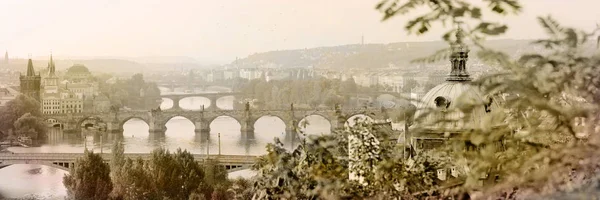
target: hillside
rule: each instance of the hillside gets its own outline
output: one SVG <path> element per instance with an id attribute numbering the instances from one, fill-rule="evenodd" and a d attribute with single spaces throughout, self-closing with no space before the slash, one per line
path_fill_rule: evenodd
<path id="1" fill-rule="evenodd" d="M 323 47 L 307 49 L 288 50 L 274 51 L 254 54 L 242 59 L 237 60 L 229 65 L 244 68 L 267 67 L 278 67 L 287 68 L 312 66 L 316 68 L 379 68 L 393 66 L 405 66 L 410 65 L 410 61 L 414 59 L 429 55 L 439 50 L 447 47 L 446 43 L 440 41 L 438 42 L 405 42 L 385 44 L 346 45 L 331 47 Z M 528 44 L 532 41 L 524 40 L 496 40 L 487 42 L 487 46 L 506 52 L 529 52 L 533 51 L 533 47 Z M 473 60 L 477 60 L 472 56 Z"/>
<path id="2" fill-rule="evenodd" d="M 55 59 L 55 63 L 57 70 L 65 70 L 75 64 L 82 64 L 86 66 L 90 71 L 95 72 L 118 73 L 139 73 L 146 67 L 139 63 L 131 61 L 126 60 L 114 59 L 100 59 L 78 60 L 65 60 Z M 26 59 L 11 59 L 8 68 L 11 69 L 24 72 L 26 71 L 27 61 Z M 41 70 L 46 68 L 48 64 L 48 60 L 33 60 L 33 64 L 36 70 Z"/>

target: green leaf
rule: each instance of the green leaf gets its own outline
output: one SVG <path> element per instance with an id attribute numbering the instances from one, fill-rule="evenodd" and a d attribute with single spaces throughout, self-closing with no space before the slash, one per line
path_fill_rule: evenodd
<path id="1" fill-rule="evenodd" d="M 419 28 L 418 32 L 420 33 L 418 34 L 423 34 L 427 32 L 429 30 L 427 26 L 423 25 L 422 24 L 421 28 Z"/>
<path id="2" fill-rule="evenodd" d="M 538 21 L 543 28 L 545 29 L 548 34 L 553 37 L 557 37 L 563 32 L 563 28 L 561 27 L 559 23 L 550 16 L 545 16 L 547 17 L 538 17 Z"/>
<path id="3" fill-rule="evenodd" d="M 465 7 L 460 7 L 462 8 L 454 9 L 452 12 L 452 16 L 455 17 L 462 17 L 464 16 L 466 11 L 467 11 L 467 8 Z"/>
<path id="4" fill-rule="evenodd" d="M 499 35 L 505 33 L 508 28 L 506 25 L 503 25 L 495 23 L 485 22 L 481 22 L 476 28 L 475 30 L 479 30 L 482 33 L 488 35 Z"/>
<path id="5" fill-rule="evenodd" d="M 477 7 L 473 8 L 470 12 L 472 18 L 476 19 L 480 19 L 482 15 L 481 13 L 481 9 Z"/>
<path id="6" fill-rule="evenodd" d="M 492 10 L 493 11 L 500 14 L 504 14 L 505 12 L 505 11 L 501 6 L 497 5 L 493 7 Z"/>

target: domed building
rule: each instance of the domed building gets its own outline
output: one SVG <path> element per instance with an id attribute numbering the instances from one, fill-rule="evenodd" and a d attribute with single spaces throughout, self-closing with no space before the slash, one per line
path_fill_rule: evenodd
<path id="1" fill-rule="evenodd" d="M 482 124 L 482 120 L 484 116 L 489 114 L 495 109 L 499 108 L 498 104 L 490 97 L 484 96 L 477 87 L 471 84 L 471 78 L 467 70 L 467 64 L 469 49 L 462 41 L 463 36 L 461 31 L 459 30 L 456 36 L 458 41 L 451 48 L 451 53 L 450 57 L 451 65 L 451 70 L 444 83 L 442 83 L 429 90 L 418 103 L 415 115 L 415 124 L 412 128 L 415 133 L 411 138 L 411 144 L 415 150 L 433 148 L 444 143 L 447 138 L 459 133 L 484 126 L 495 126 L 492 124 Z"/>
<path id="2" fill-rule="evenodd" d="M 68 67 L 65 77 L 68 80 L 72 83 L 76 84 L 77 83 L 86 83 L 90 81 L 91 75 L 91 74 L 88 68 L 81 64 L 76 64 L 69 68 Z"/>

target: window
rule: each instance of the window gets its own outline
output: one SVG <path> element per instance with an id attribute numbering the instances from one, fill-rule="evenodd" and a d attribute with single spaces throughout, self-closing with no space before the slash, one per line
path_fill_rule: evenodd
<path id="1" fill-rule="evenodd" d="M 442 97 L 443 96 L 439 96 L 434 99 L 434 104 L 435 102 L 436 107 L 441 108 L 448 108 L 450 104 L 451 103 L 450 98 Z"/>

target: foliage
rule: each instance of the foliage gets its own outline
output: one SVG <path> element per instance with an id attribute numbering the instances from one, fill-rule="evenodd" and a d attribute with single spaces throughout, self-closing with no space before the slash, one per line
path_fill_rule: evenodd
<path id="1" fill-rule="evenodd" d="M 403 194 L 408 197 L 414 192 L 433 186 L 437 168 L 445 166 L 444 161 L 425 156 L 419 158 L 407 165 L 395 143 L 395 138 L 383 131 L 378 130 L 374 125 L 360 120 L 355 125 L 336 132 L 330 135 L 310 136 L 302 140 L 300 145 L 294 150 L 290 152 L 285 149 L 280 141 L 276 139 L 274 144 L 267 145 L 267 155 L 261 157 L 254 167 L 258 172 L 255 184 L 255 197 L 259 199 L 328 199 L 351 198 L 355 199 L 374 198 L 388 199 Z"/>
<path id="2" fill-rule="evenodd" d="M 269 108 L 288 108 L 290 104 L 310 106 L 314 108 L 322 104 L 332 107 L 335 103 L 346 103 L 350 94 L 355 94 L 356 92 L 368 90 L 369 89 L 357 86 L 353 79 L 349 79 L 344 81 L 321 78 L 320 79 L 304 80 L 275 80 L 267 82 L 263 80 L 256 79 L 249 82 L 241 91 L 247 94 L 252 94 L 254 99 L 258 99 L 260 107 Z"/>
<path id="3" fill-rule="evenodd" d="M 25 114 L 17 119 L 14 123 L 15 131 L 14 133 L 19 136 L 26 136 L 30 137 L 33 141 L 41 141 L 46 139 L 47 137 L 46 133 L 47 129 L 46 128 L 46 124 L 41 118 L 34 116 L 29 113 L 25 113 Z"/>
<path id="4" fill-rule="evenodd" d="M 40 118 L 41 112 L 39 103 L 34 99 L 24 95 L 20 95 L 10 101 L 4 106 L 0 108 L 0 140 L 8 136 L 13 137 L 12 139 L 17 136 L 28 136 L 32 138 L 35 143 L 44 140 L 46 137 L 46 129 L 44 121 Z M 11 133 L 12 131 L 12 135 L 8 135 Z"/>
<path id="5" fill-rule="evenodd" d="M 252 182 L 250 180 L 242 178 L 238 178 L 233 180 L 232 181 L 231 186 L 228 191 L 231 195 L 232 199 L 241 200 L 251 200 L 254 193 L 252 186 Z"/>
<path id="6" fill-rule="evenodd" d="M 140 158 L 133 160 L 129 158 L 124 158 L 123 153 L 123 147 L 121 142 L 117 142 L 113 148 L 113 160 L 111 160 L 112 170 L 110 174 L 115 187 L 110 195 L 115 199 L 226 199 L 230 199 L 231 193 L 227 191 L 230 188 L 231 184 L 227 178 L 227 170 L 215 160 L 208 160 L 201 164 L 195 161 L 193 155 L 186 151 L 179 149 L 174 153 L 161 149 L 154 150 L 150 160 L 145 161 Z"/>
<path id="7" fill-rule="evenodd" d="M 86 150 L 84 155 L 82 158 L 78 158 L 75 165 L 70 174 L 65 175 L 63 182 L 67 190 L 68 198 L 71 199 L 105 200 L 109 198 L 109 194 L 113 187 L 109 174 L 110 170 L 108 164 L 104 163 L 102 156 Z"/>
<path id="8" fill-rule="evenodd" d="M 159 105 L 158 100 L 160 100 L 160 91 L 155 83 L 151 82 L 145 82 L 142 74 L 135 74 L 130 79 L 124 80 L 119 80 L 115 83 L 111 84 L 104 82 L 100 82 L 100 91 L 110 99 L 112 106 L 123 107 L 128 107 L 134 109 L 145 109 L 147 110 L 157 108 Z"/>
<path id="9" fill-rule="evenodd" d="M 228 188 L 230 185 L 229 181 L 227 177 L 228 175 L 226 170 L 224 166 L 218 164 L 217 160 L 208 159 L 201 165 L 204 170 L 204 178 L 202 183 L 198 186 L 197 186 L 191 196 L 203 196 L 204 199 L 224 198 L 228 195 L 225 188 Z"/>
<path id="10" fill-rule="evenodd" d="M 463 134 L 457 138 L 450 148 L 455 152 L 454 157 L 467 158 L 469 171 L 466 182 L 462 190 L 466 192 L 482 191 L 479 197 L 494 195 L 519 187 L 519 193 L 524 194 L 533 189 L 537 193 L 545 193 L 568 189 L 569 185 L 576 184 L 569 175 L 572 170 L 588 175 L 594 172 L 597 155 L 592 152 L 596 152 L 598 109 L 597 105 L 599 81 L 596 77 L 600 61 L 597 55 L 585 55 L 590 46 L 589 38 L 597 35 L 597 30 L 589 33 L 560 25 L 557 21 L 550 17 L 539 17 L 538 21 L 548 34 L 550 38 L 535 41 L 532 45 L 541 45 L 545 50 L 524 55 L 515 61 L 504 53 L 487 48 L 481 42 L 487 37 L 503 34 L 507 30 L 507 26 L 499 22 L 493 22 L 485 19 L 481 8 L 461 0 L 436 1 L 412 0 L 401 3 L 396 0 L 384 0 L 376 7 L 384 13 L 384 21 L 396 15 L 404 15 L 421 7 L 425 7 L 426 13 L 408 22 L 405 28 L 411 33 L 423 34 L 428 31 L 435 22 L 451 23 L 462 27 L 466 39 L 481 50 L 476 54 L 480 59 L 501 67 L 500 71 L 472 82 L 488 96 L 496 96 L 505 110 L 499 110 L 482 119 L 485 123 L 482 127 Z M 485 0 L 492 13 L 503 15 L 511 13 L 518 13 L 521 9 L 519 0 Z M 418 62 L 434 62 L 448 57 L 449 51 L 441 50 L 430 57 L 416 60 Z M 481 106 L 486 102 L 470 102 L 459 107 L 460 111 L 468 114 L 474 107 Z M 458 39 L 451 37 L 459 28 L 452 28 L 441 37 L 450 44 L 455 44 Z M 492 121 L 499 121 L 509 125 L 490 128 Z M 483 187 L 479 185 L 481 175 L 487 176 Z M 468 148 L 473 145 L 477 148 Z"/>
<path id="11" fill-rule="evenodd" d="M 0 108 L 0 129 L 4 132 L 10 130 L 15 130 L 15 122 L 26 113 L 30 113 L 30 115 L 37 117 L 41 116 L 41 111 L 39 103 L 34 99 L 24 95 L 19 95 L 14 99 L 6 103 L 6 105 Z"/>
<path id="12" fill-rule="evenodd" d="M 426 151 L 407 159 L 398 155 L 402 150 L 384 143 L 378 135 L 383 133 L 361 125 L 324 136 L 311 136 L 301 142 L 300 146 L 291 152 L 286 151 L 278 140 L 267 146 L 268 154 L 261 157 L 255 168 L 259 171 L 255 186 L 257 199 L 307 199 L 370 198 L 389 199 L 395 197 L 423 199 L 428 195 L 446 196 L 468 193 L 471 198 L 494 198 L 501 194 L 506 198 L 525 198 L 533 193 L 547 193 L 569 189 L 595 176 L 598 170 L 598 144 L 600 137 L 597 133 L 599 89 L 600 79 L 596 78 L 600 61 L 597 55 L 585 55 L 581 49 L 588 47 L 589 37 L 596 36 L 596 32 L 588 33 L 561 26 L 550 17 L 540 17 L 539 21 L 549 34 L 549 39 L 536 41 L 534 45 L 543 45 L 547 51 L 523 56 L 515 62 L 506 54 L 486 48 L 482 43 L 485 38 L 502 34 L 508 29 L 507 25 L 485 19 L 482 8 L 461 0 L 410 0 L 401 2 L 397 0 L 383 0 L 376 7 L 384 13 L 384 21 L 396 15 L 404 15 L 421 7 L 426 7 L 424 14 L 407 23 L 406 28 L 411 33 L 423 34 L 429 31 L 434 23 L 439 22 L 462 26 L 467 40 L 480 50 L 477 54 L 480 59 L 503 67 L 497 72 L 471 83 L 490 99 L 457 99 L 456 109 L 465 115 L 458 121 L 471 118 L 472 109 L 490 106 L 492 101 L 503 107 L 494 109 L 480 119 L 481 124 L 475 124 L 471 130 L 460 133 L 449 139 L 445 146 L 430 151 Z M 458 179 L 464 184 L 456 189 L 447 189 L 448 183 L 436 180 L 436 170 L 451 165 L 462 169 L 466 180 Z M 492 13 L 504 15 L 518 12 L 522 9 L 518 0 L 484 0 Z M 448 49 L 444 49 L 429 57 L 415 62 L 435 62 L 449 57 Z M 450 44 L 457 44 L 460 39 L 452 37 L 460 28 L 454 26 L 441 37 Z M 418 123 L 414 130 L 420 131 Z"/>
<path id="13" fill-rule="evenodd" d="M 110 163 L 110 175 L 113 185 L 113 189 L 110 196 L 117 198 L 119 197 L 122 198 L 125 193 L 125 188 L 128 186 L 125 180 L 126 173 L 128 168 L 124 168 L 127 162 L 124 155 L 124 145 L 122 140 L 117 140 L 113 145 L 112 152 L 111 150 L 113 156 Z"/>

